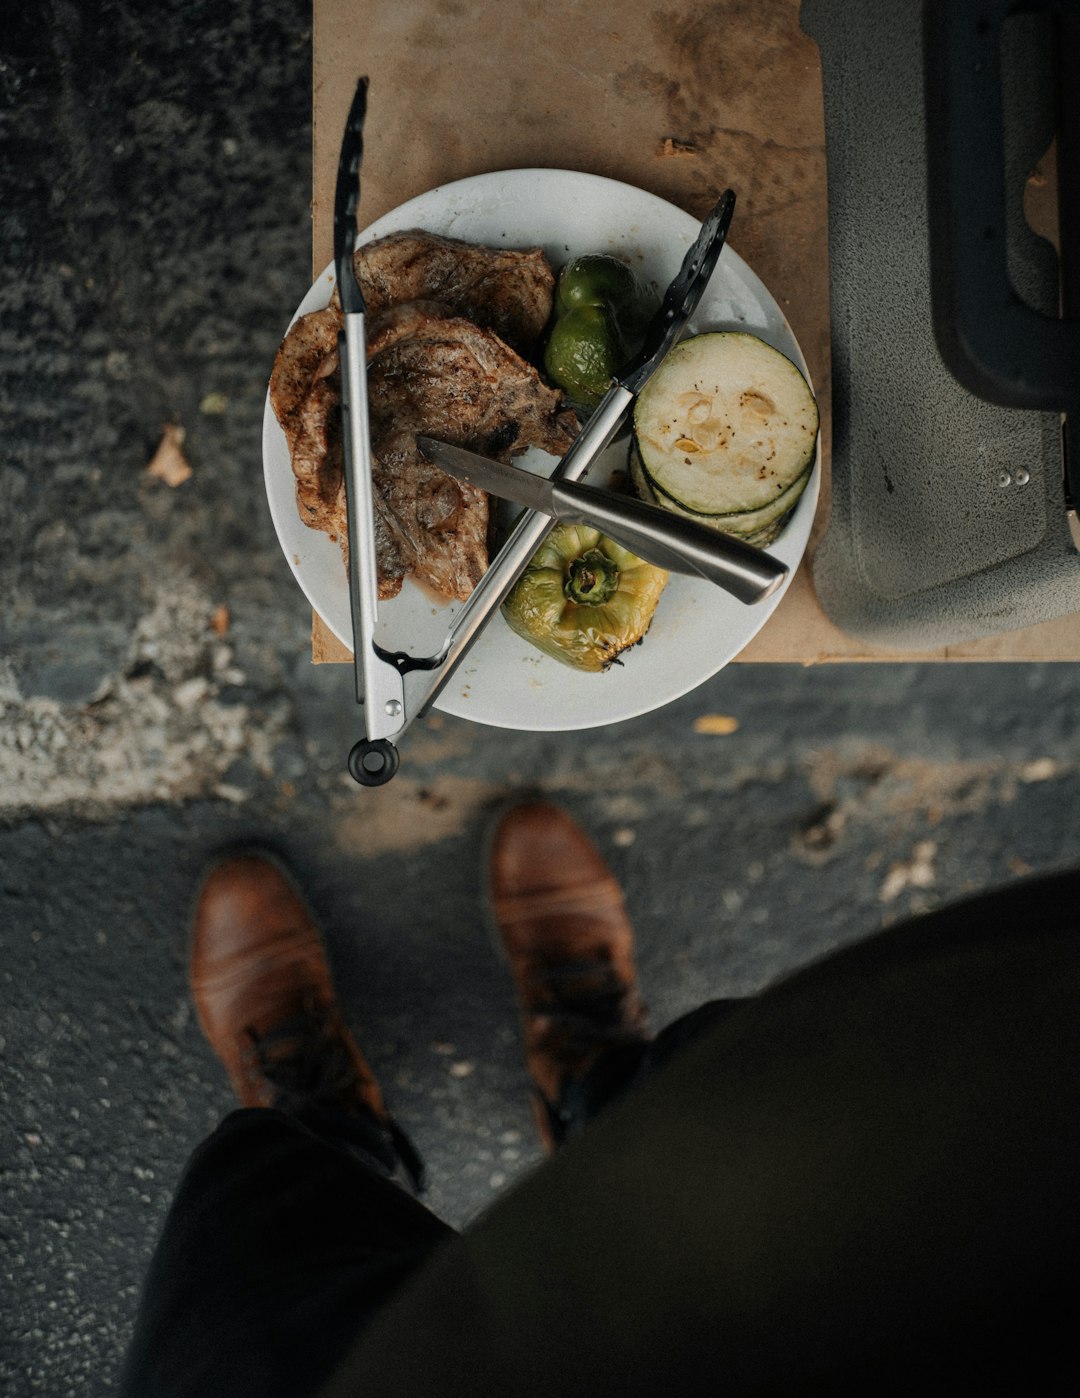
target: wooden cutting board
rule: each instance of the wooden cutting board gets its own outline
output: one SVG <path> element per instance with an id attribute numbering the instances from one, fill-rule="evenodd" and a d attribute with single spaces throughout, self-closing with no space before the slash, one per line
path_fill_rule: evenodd
<path id="1" fill-rule="evenodd" d="M 434 185 L 493 170 L 538 166 L 586 171 L 636 185 L 701 218 L 729 184 L 739 197 L 731 244 L 761 277 L 785 313 L 807 359 L 822 409 L 823 488 L 808 560 L 828 518 L 830 399 L 827 195 L 821 68 L 816 45 L 798 26 L 799 0 L 677 0 L 656 4 L 627 0 L 522 0 L 513 6 L 486 0 L 314 0 L 313 276 L 331 260 L 333 192 L 342 127 L 359 74 L 371 77 L 362 183 L 361 226 Z M 804 564 L 772 617 L 739 659 L 809 663 L 830 660 L 982 658 L 1064 658 L 1058 623 L 917 656 L 872 650 L 829 623 L 815 598 L 810 565 Z M 316 615 L 312 635 L 314 661 L 345 661 L 351 656 Z"/>

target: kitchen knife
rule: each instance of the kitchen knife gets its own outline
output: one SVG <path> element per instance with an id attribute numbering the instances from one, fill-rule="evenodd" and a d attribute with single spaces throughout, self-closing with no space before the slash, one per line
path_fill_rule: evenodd
<path id="1" fill-rule="evenodd" d="M 786 565 L 752 545 L 629 496 L 622 496 L 583 484 L 540 476 L 421 434 L 417 444 L 428 459 L 452 475 L 501 498 L 510 499 L 562 521 L 592 526 L 646 561 L 675 572 L 700 577 L 724 589 L 743 603 L 753 604 L 773 595 L 789 574 Z"/>

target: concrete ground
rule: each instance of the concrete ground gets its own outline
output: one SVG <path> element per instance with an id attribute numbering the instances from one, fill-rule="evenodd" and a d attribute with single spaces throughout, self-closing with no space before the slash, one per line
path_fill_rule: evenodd
<path id="1" fill-rule="evenodd" d="M 638 930 L 642 979 L 657 1025 L 713 995 L 743 995 L 833 946 L 960 895 L 1075 863 L 1080 759 L 1075 666 L 732 667 L 667 709 L 608 729 L 554 736 L 494 731 L 434 714 L 411 731 L 401 774 L 385 790 L 359 790 L 343 770 L 358 727 L 346 669 L 308 664 L 309 611 L 281 556 L 263 499 L 259 441 L 266 376 L 280 335 L 309 278 L 310 37 L 303 6 L 168 0 L 148 16 L 134 0 L 83 6 L 52 0 L 8 18 L 0 63 L 0 393 L 5 425 L 0 493 L 0 1055 L 1 1392 L 92 1397 L 113 1388 L 149 1253 L 185 1157 L 231 1103 L 225 1081 L 194 1020 L 184 982 L 189 905 L 207 853 L 227 839 L 271 836 L 294 862 L 326 927 L 344 1003 L 393 1105 L 430 1161 L 432 1207 L 460 1226 L 536 1160 L 508 978 L 488 939 L 479 865 L 488 813 L 510 794 L 538 790 L 566 804 L 593 832 L 624 883 Z M 173 488 L 145 472 L 166 422 L 182 424 L 191 477 Z M 698 732 L 695 720 L 721 714 L 728 733 Z"/>

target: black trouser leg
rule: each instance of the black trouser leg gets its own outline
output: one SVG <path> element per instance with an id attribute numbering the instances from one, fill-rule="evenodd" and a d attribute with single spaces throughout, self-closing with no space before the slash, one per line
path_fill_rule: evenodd
<path id="1" fill-rule="evenodd" d="M 332 1140 L 279 1111 L 250 1109 L 234 1112 L 196 1152 L 182 1178 L 148 1274 L 121 1387 L 123 1398 L 294 1398 L 316 1391 L 371 1315 L 438 1245 L 455 1234 L 390 1178 L 379 1163 L 385 1153 L 381 1134 L 361 1121 L 340 1121 L 341 1139 Z"/>
<path id="2" fill-rule="evenodd" d="M 708 1002 L 674 1021 L 649 1041 L 611 1047 L 605 1050 L 582 1079 L 569 1082 L 564 1088 L 551 1114 L 551 1128 L 558 1144 L 578 1134 L 612 1104 L 643 1083 L 677 1055 L 697 1037 L 718 1024 L 742 1004 L 741 1000 L 717 1000 Z"/>

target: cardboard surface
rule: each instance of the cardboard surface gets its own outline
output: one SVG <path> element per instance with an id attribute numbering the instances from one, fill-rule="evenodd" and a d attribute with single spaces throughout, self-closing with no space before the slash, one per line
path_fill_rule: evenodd
<path id="1" fill-rule="evenodd" d="M 827 202 L 821 71 L 816 45 L 798 27 L 799 0 L 671 0 L 665 4 L 522 0 L 518 6 L 451 0 L 314 0 L 313 275 L 331 261 L 333 193 L 341 131 L 358 75 L 370 76 L 360 223 L 364 225 L 430 187 L 477 173 L 535 166 L 581 170 L 625 181 L 663 197 L 700 219 L 729 184 L 740 199 L 730 241 L 764 281 L 784 311 L 806 356 L 822 410 L 823 488 L 809 553 L 778 609 L 738 659 L 809 664 L 832 660 L 969 659 L 1071 659 L 1080 657 L 1080 617 L 919 655 L 873 650 L 834 627 L 821 610 L 812 587 L 812 555 L 828 514 L 830 399 Z M 315 615 L 311 643 L 315 662 L 349 660 L 349 653 Z"/>

